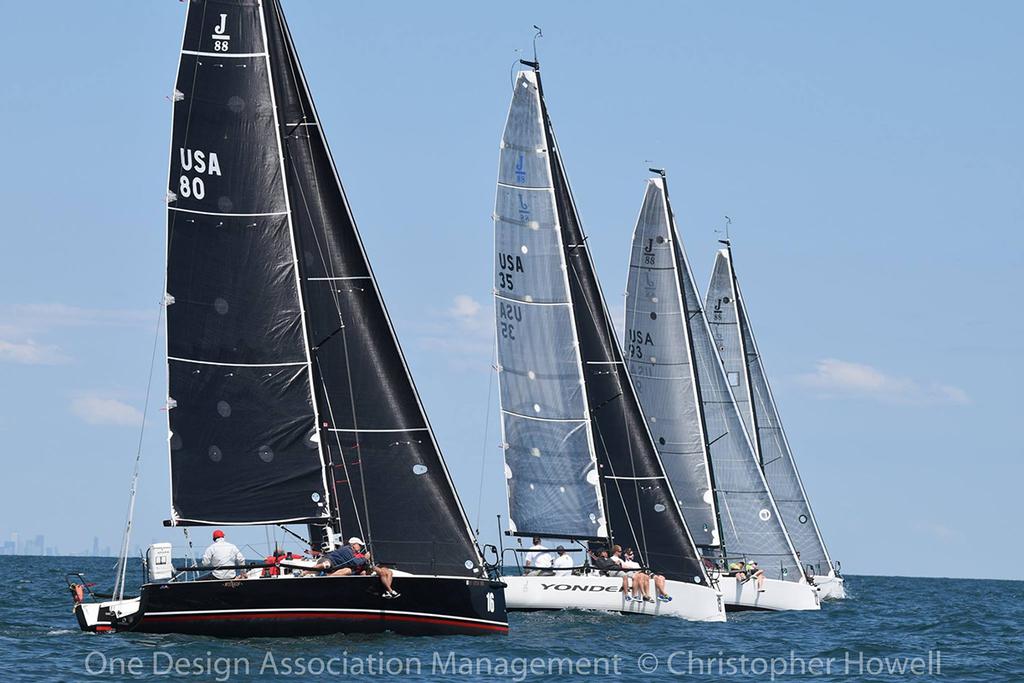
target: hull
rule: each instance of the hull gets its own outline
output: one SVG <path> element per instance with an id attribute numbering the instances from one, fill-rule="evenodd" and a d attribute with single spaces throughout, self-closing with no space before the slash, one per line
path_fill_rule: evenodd
<path id="1" fill-rule="evenodd" d="M 718 577 L 719 585 L 727 611 L 758 610 L 783 611 L 792 610 L 820 610 L 819 594 L 817 589 L 804 582 L 795 582 L 766 579 L 764 584 L 765 592 L 758 592 L 756 582 L 752 580 L 742 583 L 737 581 L 735 577 Z"/>
<path id="2" fill-rule="evenodd" d="M 714 589 L 675 581 L 666 581 L 666 590 L 673 600 L 669 602 L 626 601 L 621 589 L 622 577 L 593 576 L 518 576 L 502 577 L 506 585 L 505 598 L 509 611 L 557 610 L 574 609 L 673 617 L 696 621 L 725 621 L 724 605 L 720 595 Z"/>
<path id="3" fill-rule="evenodd" d="M 276 637 L 321 635 L 337 633 L 379 633 L 387 631 L 408 635 L 507 634 L 508 627 L 502 583 L 484 579 L 407 575 L 395 576 L 395 588 L 402 593 L 397 599 L 383 599 L 378 578 L 370 576 L 326 577 L 285 577 L 222 581 L 197 581 L 143 585 L 140 598 L 116 603 L 84 603 L 76 606 L 76 615 L 84 631 L 131 631 L 149 633 L 175 633 L 229 637 Z"/>
<path id="4" fill-rule="evenodd" d="M 822 577 L 814 577 L 815 584 L 818 588 L 821 599 L 845 599 L 846 595 L 844 581 L 843 577 L 835 575 L 833 571 L 829 575 Z"/>

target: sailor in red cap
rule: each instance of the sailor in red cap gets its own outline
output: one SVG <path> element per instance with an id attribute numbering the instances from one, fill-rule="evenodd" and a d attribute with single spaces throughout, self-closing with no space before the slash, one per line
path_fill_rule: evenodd
<path id="1" fill-rule="evenodd" d="M 245 564 L 245 558 L 235 545 L 226 540 L 224 532 L 217 528 L 212 535 L 213 543 L 205 550 L 202 560 L 203 566 L 215 567 L 210 576 L 204 578 L 227 580 L 235 578 L 237 574 L 233 567 Z"/>

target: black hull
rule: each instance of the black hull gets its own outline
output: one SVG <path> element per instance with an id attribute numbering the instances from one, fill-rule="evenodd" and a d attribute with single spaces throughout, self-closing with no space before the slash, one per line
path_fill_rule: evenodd
<path id="1" fill-rule="evenodd" d="M 352 633 L 379 633 L 387 631 L 409 635 L 507 634 L 508 627 L 502 583 L 470 578 L 423 576 L 395 576 L 394 587 L 402 593 L 399 598 L 383 599 L 377 577 L 349 576 L 257 579 L 225 581 L 199 581 L 143 585 L 139 613 L 114 624 L 114 630 L 153 633 L 176 633 L 225 637 L 284 637 Z"/>

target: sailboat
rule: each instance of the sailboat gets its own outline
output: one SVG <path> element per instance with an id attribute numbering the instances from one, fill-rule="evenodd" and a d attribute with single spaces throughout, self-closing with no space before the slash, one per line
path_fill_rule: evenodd
<path id="1" fill-rule="evenodd" d="M 804 575 L 751 446 L 718 356 L 672 212 L 664 170 L 650 169 L 659 175 L 649 179 L 633 236 L 625 306 L 627 364 L 678 503 L 704 557 L 712 564 L 728 610 L 819 610 L 818 594 Z M 744 581 L 729 570 L 729 565 L 756 562 L 765 575 L 763 583 L 744 574 Z"/>
<path id="2" fill-rule="evenodd" d="M 282 636 L 391 631 L 407 634 L 507 634 L 503 585 L 489 576 L 413 383 L 360 239 L 278 0 L 189 2 L 174 96 L 167 213 L 166 318 L 171 515 L 166 526 L 210 528 L 261 525 L 307 525 L 308 541 L 321 553 L 337 547 L 347 536 L 360 536 L 377 564 L 393 567 L 396 596 L 384 596 L 375 576 L 328 577 L 289 571 L 263 578 L 260 563 L 231 580 L 188 580 L 193 573 L 171 565 L 169 543 L 152 549 L 139 596 L 125 596 L 123 569 L 113 600 L 75 604 L 76 616 L 83 630 L 202 634 L 222 636 Z"/>
<path id="3" fill-rule="evenodd" d="M 496 255 L 494 289 L 499 387 L 510 535 L 562 540 L 585 549 L 616 543 L 636 550 L 639 563 L 663 575 L 671 601 L 631 600 L 622 590 L 622 578 L 589 571 L 585 557 L 574 560 L 575 570 L 504 577 L 508 610 L 584 609 L 678 617 L 703 621 L 724 621 L 724 609 L 676 504 L 627 373 L 586 242 L 545 103 L 538 62 L 522 61 L 529 68 L 518 72 L 501 146 L 494 218 Z"/>
<path id="4" fill-rule="evenodd" d="M 724 239 L 725 248 L 718 251 L 706 298 L 706 309 L 711 329 L 725 370 L 756 454 L 785 526 L 805 570 L 819 589 L 822 598 L 845 598 L 844 582 L 830 556 L 813 514 L 774 400 L 752 330 L 736 275 L 730 242 Z"/>

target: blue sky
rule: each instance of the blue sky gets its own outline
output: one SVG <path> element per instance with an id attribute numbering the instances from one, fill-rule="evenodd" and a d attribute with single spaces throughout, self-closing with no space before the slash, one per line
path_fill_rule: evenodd
<path id="1" fill-rule="evenodd" d="M 1024 450 L 1017 435 L 1024 330 L 1017 312 L 1024 252 L 1022 184 L 1024 55 L 1019 36 L 1024 7 L 1011 3 L 649 3 L 640 10 L 613 3 L 316 3 L 291 1 L 284 6 L 374 267 L 437 435 L 472 521 L 481 517 L 484 541 L 496 540 L 494 515 L 505 510 L 494 391 L 488 400 L 491 337 L 492 208 L 499 138 L 508 104 L 510 66 L 540 23 L 546 94 L 606 296 L 620 318 L 630 239 L 649 160 L 668 168 L 678 219 L 697 278 L 706 284 L 724 214 L 731 215 L 737 267 L 777 400 L 827 544 L 849 573 L 1019 578 L 1024 559 L 1013 509 L 1024 474 Z M 5 134 L 0 193 L 5 207 L 0 268 L 0 440 L 6 472 L 0 479 L 0 536 L 43 534 L 64 553 L 118 542 L 143 403 L 152 337 L 162 283 L 165 191 L 171 93 L 185 6 L 173 0 L 126 2 L 10 5 L 2 51 L 7 68 L 0 114 Z M 181 536 L 159 527 L 169 508 L 162 373 L 158 368 L 140 486 L 137 543 Z"/>

